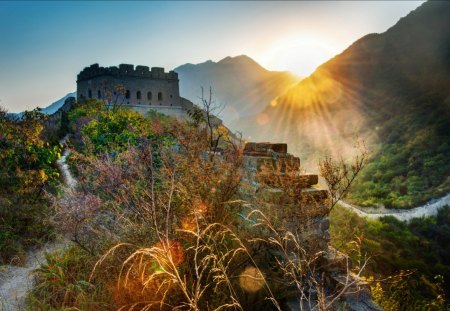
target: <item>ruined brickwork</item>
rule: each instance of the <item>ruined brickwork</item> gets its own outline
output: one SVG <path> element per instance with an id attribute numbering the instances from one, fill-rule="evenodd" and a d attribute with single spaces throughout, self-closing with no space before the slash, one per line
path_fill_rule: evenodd
<path id="1" fill-rule="evenodd" d="M 100 99 L 112 104 L 118 104 L 127 106 L 136 111 L 145 115 L 152 110 L 182 119 L 187 116 L 186 112 L 194 105 L 186 99 L 180 97 L 178 74 L 173 71 L 165 72 L 163 68 L 157 67 L 137 66 L 126 64 L 122 64 L 117 67 L 100 67 L 97 63 L 83 69 L 77 76 L 77 94 L 78 100 L 95 99 Z"/>
<path id="2" fill-rule="evenodd" d="M 258 209 L 264 214 L 268 215 L 273 226 L 282 235 L 292 233 L 298 240 L 298 244 L 292 242 L 287 244 L 286 252 L 280 252 L 278 248 L 267 249 L 267 253 L 273 252 L 277 256 L 292 262 L 299 262 L 296 256 L 309 257 L 313 266 L 311 270 L 316 271 L 318 279 L 325 282 L 327 288 L 335 292 L 343 291 L 339 302 L 334 306 L 332 310 L 362 310 L 367 311 L 382 310 L 371 300 L 370 286 L 348 271 L 349 263 L 349 258 L 330 246 L 329 219 L 330 208 L 328 191 L 318 186 L 318 175 L 302 173 L 300 169 L 300 159 L 288 153 L 286 144 L 258 143 L 246 143 L 244 150 L 244 165 L 249 174 L 249 180 L 253 190 L 249 192 L 249 197 L 257 198 L 249 209 Z M 258 213 L 254 217 L 244 218 L 242 226 L 248 226 L 255 230 L 259 230 L 258 234 L 265 240 L 275 238 L 274 231 L 265 226 L 254 226 L 258 221 Z M 317 310 L 300 301 L 295 296 L 287 299 L 286 310 Z M 299 252 L 300 248 L 305 252 Z"/>

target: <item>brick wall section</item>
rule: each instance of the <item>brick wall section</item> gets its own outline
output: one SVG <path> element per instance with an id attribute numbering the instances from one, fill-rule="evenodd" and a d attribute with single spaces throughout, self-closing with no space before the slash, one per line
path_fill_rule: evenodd
<path id="1" fill-rule="evenodd" d="M 168 115 L 183 119 L 187 117 L 186 111 L 192 108 L 193 104 L 180 96 L 178 74 L 173 71 L 165 72 L 163 68 L 157 67 L 137 66 L 126 64 L 122 64 L 117 67 L 100 67 L 97 63 L 83 69 L 77 76 L 77 100 L 96 99 L 110 100 L 114 104 L 123 104 L 140 113 L 145 114 L 152 110 Z M 115 86 L 122 86 L 125 92 L 118 92 Z"/>
<path id="2" fill-rule="evenodd" d="M 346 289 L 340 300 L 332 310 L 339 310 L 344 309 L 350 311 L 377 311 L 381 310 L 372 300 L 369 285 L 347 271 L 348 263 L 348 257 L 333 248 L 329 244 L 330 239 L 329 228 L 329 194 L 327 190 L 318 187 L 318 176 L 314 174 L 305 174 L 300 171 L 300 159 L 287 153 L 287 144 L 257 143 L 250 142 L 245 145 L 244 152 L 244 165 L 249 174 L 249 181 L 253 186 L 257 204 L 253 206 L 269 216 L 276 230 L 290 232 L 299 237 L 300 245 L 310 257 L 318 256 L 315 262 L 317 271 L 321 271 L 330 289 L 337 292 L 346 287 L 346 282 L 353 282 L 351 286 Z M 289 299 L 284 307 L 285 310 L 301 310 L 300 305 L 307 308 L 304 301 L 299 301 L 295 297 Z M 263 238 L 273 236 L 273 232 L 257 226 L 250 230 L 260 230 L 255 233 Z M 292 254 L 296 254 L 294 245 Z"/>

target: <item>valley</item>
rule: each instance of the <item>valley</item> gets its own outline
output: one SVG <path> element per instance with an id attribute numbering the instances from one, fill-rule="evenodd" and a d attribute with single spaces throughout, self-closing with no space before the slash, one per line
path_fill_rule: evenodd
<path id="1" fill-rule="evenodd" d="M 0 266 L 0 311 L 47 310 L 145 310 L 340 311 L 448 311 L 450 302 L 450 1 L 396 2 L 246 2 L 174 3 L 144 1 L 135 3 L 41 3 L 46 12 L 33 3 L 0 3 L 0 23 L 14 25 L 1 28 L 6 41 L 0 79 Z M 71 35 L 65 44 L 53 40 Z M 272 64 L 292 64 L 284 70 Z M 33 101 L 48 98 L 48 106 Z M 133 19 L 124 18 L 124 12 L 132 13 Z M 204 45 L 210 37 L 221 39 Z M 11 16 L 20 16 L 21 27 Z M 304 71 L 320 63 L 314 71 Z"/>

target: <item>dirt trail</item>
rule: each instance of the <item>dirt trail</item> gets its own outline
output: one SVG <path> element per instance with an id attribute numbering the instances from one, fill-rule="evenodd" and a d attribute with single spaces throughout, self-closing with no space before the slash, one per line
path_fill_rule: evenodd
<path id="1" fill-rule="evenodd" d="M 67 158 L 70 154 L 70 149 L 66 147 L 68 146 L 66 144 L 69 136 L 67 134 L 60 142 L 64 147 L 62 156 L 57 160 L 57 164 L 62 174 L 64 182 L 69 189 L 74 189 L 77 185 L 77 181 L 73 176 L 70 171 L 67 162 Z"/>
<path id="2" fill-rule="evenodd" d="M 25 266 L 21 267 L 12 265 L 2 266 L 0 268 L 0 311 L 8 311 L 23 310 L 26 308 L 25 301 L 26 292 L 32 287 L 32 280 L 31 272 L 39 267 L 43 263 L 45 262 L 45 253 L 60 249 L 67 245 L 67 241 L 59 240 L 45 245 L 36 250 L 31 251 L 27 253 L 27 261 Z M 77 184 L 76 180 L 72 175 L 66 162 L 70 152 L 66 145 L 68 135 L 59 142 L 64 146 L 62 157 L 57 160 L 57 164 L 62 174 L 66 187 L 70 190 L 75 188 Z"/>
<path id="3" fill-rule="evenodd" d="M 437 215 L 439 209 L 446 205 L 450 205 L 450 192 L 448 194 L 438 199 L 431 200 L 431 201 L 421 206 L 414 208 L 406 210 L 396 209 L 387 209 L 383 208 L 379 209 L 373 208 L 365 208 L 349 204 L 340 200 L 339 204 L 351 210 L 360 216 L 373 219 L 378 219 L 382 217 L 388 216 L 392 216 L 402 221 L 408 221 L 414 218 L 418 218 L 426 216 L 433 216 Z"/>
<path id="4" fill-rule="evenodd" d="M 51 252 L 57 249 L 64 247 L 65 243 L 61 241 L 49 243 L 35 251 L 30 251 L 27 255 L 27 259 L 26 266 L 21 267 L 10 265 L 3 267 L 5 269 L 0 272 L 0 310 L 5 311 L 24 310 L 26 306 L 24 301 L 27 290 L 31 289 L 32 285 L 32 277 L 31 272 L 45 262 L 45 253 Z"/>

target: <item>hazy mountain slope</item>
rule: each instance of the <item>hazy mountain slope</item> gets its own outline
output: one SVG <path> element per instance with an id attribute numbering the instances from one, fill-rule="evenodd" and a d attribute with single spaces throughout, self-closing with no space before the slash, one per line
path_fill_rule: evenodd
<path id="1" fill-rule="evenodd" d="M 367 35 L 354 43 L 342 53 L 319 67 L 312 75 L 302 81 L 278 98 L 276 105 L 268 106 L 262 114 L 232 124 L 257 139 L 283 141 L 296 145 L 292 150 L 304 158 L 314 154 L 315 157 L 327 149 L 337 154 L 349 155 L 356 134 L 368 140 L 373 156 L 372 163 L 366 170 L 366 174 L 360 181 L 358 198 L 368 203 L 381 200 L 388 205 L 402 207 L 424 200 L 431 194 L 430 190 L 445 182 L 450 170 L 450 150 L 448 145 L 450 135 L 450 2 L 427 2 L 404 18 L 384 33 Z"/>
<path id="2" fill-rule="evenodd" d="M 226 106 L 221 116 L 224 120 L 228 121 L 240 117 L 251 115 L 261 111 L 278 95 L 283 93 L 300 80 L 299 78 L 288 72 L 282 72 L 268 71 L 249 57 L 243 55 L 235 57 L 227 57 L 218 62 L 209 61 L 199 64 L 185 64 L 174 69 L 179 74 L 180 84 L 180 95 L 196 103 L 200 102 L 199 98 L 201 95 L 201 86 L 207 91 L 211 85 L 217 103 L 223 104 Z"/>
<path id="3" fill-rule="evenodd" d="M 54 113 L 60 108 L 62 107 L 66 99 L 70 97 L 75 97 L 76 99 L 76 92 L 72 92 L 65 95 L 65 96 L 58 100 L 54 102 L 48 106 L 44 108 L 42 108 L 41 112 L 45 113 L 50 115 Z"/>
<path id="4" fill-rule="evenodd" d="M 70 97 L 75 97 L 76 99 L 76 92 L 72 92 L 65 95 L 65 96 L 49 105 L 44 108 L 41 108 L 41 112 L 45 114 L 51 115 L 55 113 L 57 111 L 63 106 L 66 99 Z M 8 113 L 8 115 L 12 118 L 19 118 L 23 115 L 23 111 L 18 113 Z"/>

